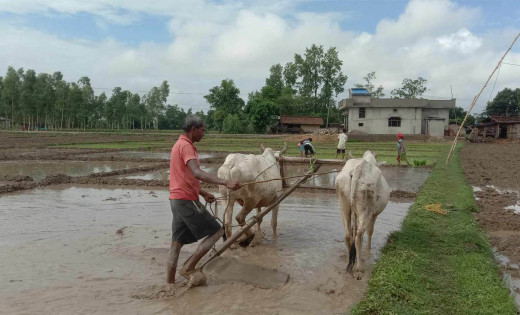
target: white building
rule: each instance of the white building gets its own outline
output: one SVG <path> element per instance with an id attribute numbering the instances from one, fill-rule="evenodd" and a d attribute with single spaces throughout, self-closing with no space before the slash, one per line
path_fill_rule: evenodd
<path id="1" fill-rule="evenodd" d="M 372 98 L 367 89 L 361 88 L 354 88 L 349 90 L 349 98 L 339 101 L 339 107 L 344 116 L 344 120 L 345 128 L 353 132 L 369 134 L 396 134 L 400 132 L 404 134 L 426 134 L 439 137 L 444 136 L 444 131 L 448 130 L 449 122 L 449 110 L 455 107 L 455 99 L 447 100 L 405 99 L 386 99 Z"/>

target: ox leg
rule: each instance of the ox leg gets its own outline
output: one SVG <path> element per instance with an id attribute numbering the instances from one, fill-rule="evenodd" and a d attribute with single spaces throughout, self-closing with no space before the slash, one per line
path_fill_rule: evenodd
<path id="1" fill-rule="evenodd" d="M 224 215 L 223 213 L 224 219 L 224 224 L 226 237 L 229 238 L 232 234 L 232 218 L 233 212 L 234 200 L 230 200 L 232 201 L 228 202 L 224 210 Z"/>
<path id="2" fill-rule="evenodd" d="M 245 224 L 245 220 L 248 214 L 249 214 L 256 204 L 256 202 L 251 202 L 255 200 L 249 201 L 252 199 L 247 199 L 244 203 L 243 207 L 242 208 L 235 218 L 241 227 Z M 239 242 L 239 245 L 243 247 L 247 247 L 255 237 L 255 235 L 250 229 L 245 232 L 245 239 Z"/>
<path id="3" fill-rule="evenodd" d="M 279 205 L 275 207 L 272 210 L 271 225 L 273 233 L 273 237 L 276 238 L 277 238 L 277 221 L 278 215 Z"/>
<path id="4" fill-rule="evenodd" d="M 352 244 L 351 213 L 350 205 L 346 197 L 341 193 L 338 194 L 339 199 L 340 209 L 343 221 L 345 237 L 345 241 L 347 258 L 348 260 L 350 249 Z"/>
<path id="5" fill-rule="evenodd" d="M 361 259 L 361 254 L 363 239 L 364 232 L 366 231 L 368 226 L 371 220 L 364 215 L 360 215 L 357 224 L 356 234 L 355 237 L 356 259 L 354 270 L 354 277 L 359 280 L 362 278 L 363 274 Z"/>
<path id="6" fill-rule="evenodd" d="M 261 228 L 261 224 L 263 220 L 261 218 L 257 220 L 257 229 L 255 233 L 254 238 L 250 244 L 250 246 L 254 247 L 255 246 L 261 242 L 262 236 Z M 257 212 L 257 216 L 261 211 L 261 209 L 259 206 L 258 208 L 256 208 Z"/>
<path id="7" fill-rule="evenodd" d="M 371 249 L 371 245 L 372 237 L 374 231 L 374 227 L 377 216 L 378 215 L 374 215 L 371 219 L 369 225 L 368 223 L 367 232 L 367 249 L 370 253 Z"/>

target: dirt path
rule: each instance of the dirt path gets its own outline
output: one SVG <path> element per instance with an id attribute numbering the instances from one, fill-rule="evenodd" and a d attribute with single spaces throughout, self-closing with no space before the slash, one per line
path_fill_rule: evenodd
<path id="1" fill-rule="evenodd" d="M 474 188 L 480 212 L 475 213 L 475 218 L 488 233 L 492 246 L 499 252 L 497 256 L 501 263 L 501 268 L 507 278 L 511 277 L 511 287 L 517 294 L 516 301 L 520 303 L 520 287 L 516 284 L 520 284 L 520 158 L 520 143 L 505 143 L 475 144 L 464 145 L 461 154 L 463 169 L 469 182 Z"/>

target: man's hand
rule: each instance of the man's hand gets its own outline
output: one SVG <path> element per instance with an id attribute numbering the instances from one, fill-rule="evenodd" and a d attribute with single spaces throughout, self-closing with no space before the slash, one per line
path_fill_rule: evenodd
<path id="1" fill-rule="evenodd" d="M 207 193 L 204 197 L 205 201 L 208 203 L 213 203 L 216 199 L 216 198 L 213 194 L 209 193 Z"/>
<path id="2" fill-rule="evenodd" d="M 241 187 L 240 183 L 237 181 L 233 180 L 231 181 L 227 181 L 225 184 L 225 185 L 228 189 L 237 190 Z"/>

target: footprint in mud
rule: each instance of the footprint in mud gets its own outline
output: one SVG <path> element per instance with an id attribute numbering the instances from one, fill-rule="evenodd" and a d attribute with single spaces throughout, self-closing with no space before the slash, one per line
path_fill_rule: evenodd
<path id="1" fill-rule="evenodd" d="M 160 299 L 179 296 L 188 290 L 187 282 L 182 282 L 177 284 L 160 284 L 152 285 L 140 286 L 132 293 L 130 297 L 134 299 L 138 299 L 151 300 Z"/>

